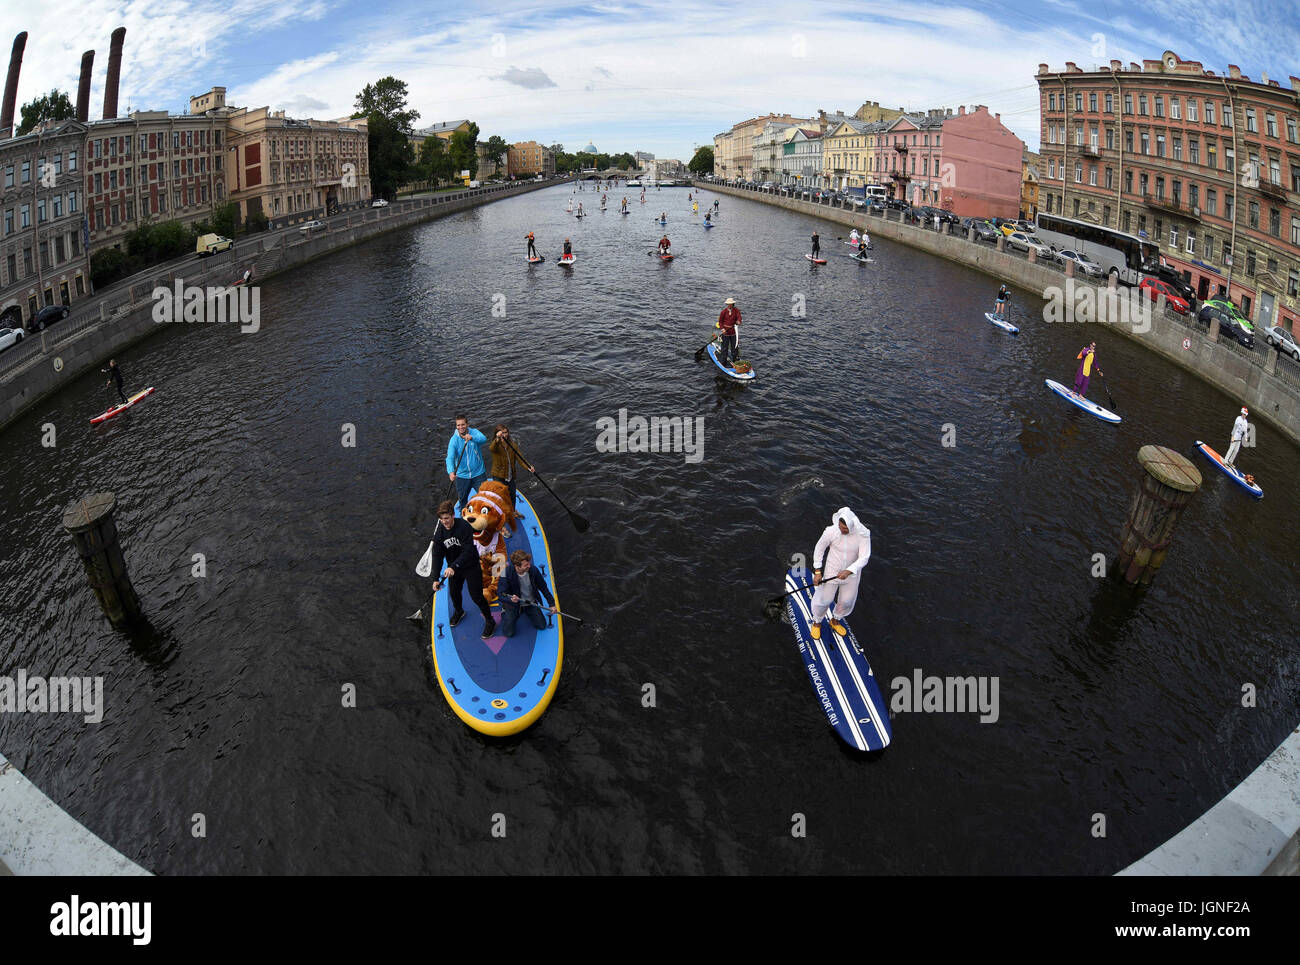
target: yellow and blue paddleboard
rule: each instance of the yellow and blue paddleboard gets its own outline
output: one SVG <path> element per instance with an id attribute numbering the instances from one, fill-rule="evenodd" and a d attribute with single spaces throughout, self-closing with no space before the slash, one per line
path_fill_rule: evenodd
<path id="1" fill-rule="evenodd" d="M 535 722 L 547 708 L 555 692 L 563 657 L 562 616 L 544 613 L 548 625 L 539 631 L 522 612 L 511 638 L 500 635 L 501 608 L 497 602 L 490 605 L 497 631 L 488 640 L 481 637 L 484 620 L 463 586 L 461 590 L 464 619 L 453 629 L 448 622 L 453 609 L 449 582 L 445 582 L 435 596 L 431 630 L 434 665 L 440 687 L 453 711 L 470 727 L 489 736 L 501 737 L 519 733 Z M 524 517 L 513 524 L 511 537 L 506 540 L 506 556 L 521 548 L 532 554 L 534 567 L 545 579 L 559 608 L 560 604 L 544 529 L 523 492 L 517 492 L 515 509 Z"/>

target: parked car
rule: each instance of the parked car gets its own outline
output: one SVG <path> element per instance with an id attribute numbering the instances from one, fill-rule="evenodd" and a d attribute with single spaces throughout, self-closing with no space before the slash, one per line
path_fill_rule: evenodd
<path id="1" fill-rule="evenodd" d="M 66 318 L 71 310 L 65 305 L 50 305 L 41 309 L 27 322 L 27 331 L 32 332 L 37 332 L 42 330 L 57 321 Z"/>
<path id="2" fill-rule="evenodd" d="M 1067 249 L 1055 252 L 1057 259 L 1062 262 L 1070 261 L 1074 263 L 1076 272 L 1081 272 L 1088 277 L 1100 277 L 1103 273 L 1103 269 L 1084 254 Z"/>
<path id="3" fill-rule="evenodd" d="M 1168 305 L 1180 314 L 1188 314 L 1190 307 L 1188 303 L 1171 285 L 1158 279 L 1150 277 L 1144 277 L 1140 283 L 1139 290 L 1143 291 L 1152 301 L 1156 301 L 1161 294 L 1165 295 Z"/>
<path id="4" fill-rule="evenodd" d="M 1204 304 L 1216 307 L 1219 311 L 1229 315 L 1235 323 L 1248 333 L 1254 334 L 1255 328 L 1252 322 L 1245 316 L 1241 312 L 1234 303 L 1225 299 L 1208 299 Z"/>
<path id="5" fill-rule="evenodd" d="M 885 200 L 885 206 L 889 209 L 894 210 L 905 211 L 910 210 L 910 205 L 902 199 L 889 198 Z"/>
<path id="6" fill-rule="evenodd" d="M 1027 234 L 1032 234 L 1035 226 L 1025 221 L 1008 219 L 998 222 L 999 229 L 1004 235 L 1010 237 L 1014 232 L 1019 232 Z"/>
<path id="7" fill-rule="evenodd" d="M 1280 353 L 1287 354 L 1300 363 L 1300 346 L 1291 332 L 1280 326 L 1272 326 L 1265 331 L 1266 340 L 1268 344 L 1278 349 Z"/>
<path id="8" fill-rule="evenodd" d="M 1054 251 L 1046 242 L 1034 235 L 1019 231 L 1007 235 L 1007 246 L 1027 252 L 1031 249 L 1035 251 L 1037 257 L 1049 260 L 1054 260 L 1056 256 Z"/>
<path id="9" fill-rule="evenodd" d="M 975 232 L 975 240 L 980 241 L 995 242 L 1000 233 L 990 221 L 982 219 L 966 219 L 962 224 L 962 231 L 968 231 L 973 228 Z"/>
<path id="10" fill-rule="evenodd" d="M 0 351 L 20 343 L 25 334 L 22 329 L 6 328 L 0 330 Z"/>
<path id="11" fill-rule="evenodd" d="M 1182 274 L 1172 267 L 1164 264 L 1149 264 L 1142 267 L 1140 274 L 1141 278 L 1154 278 L 1166 283 L 1190 306 L 1196 306 L 1195 291 L 1187 280 Z"/>
<path id="12" fill-rule="evenodd" d="M 324 223 L 318 220 L 313 220 L 306 222 L 299 226 L 299 231 L 308 231 L 314 229 L 324 228 L 325 227 Z"/>
<path id="13" fill-rule="evenodd" d="M 868 209 L 872 211 L 882 212 L 888 209 L 884 198 L 871 198 L 868 204 Z"/>
<path id="14" fill-rule="evenodd" d="M 371 205 L 372 208 L 380 208 L 388 206 L 390 203 L 382 198 L 375 198 Z"/>
<path id="15" fill-rule="evenodd" d="M 1254 349 L 1254 337 L 1251 331 L 1242 324 L 1242 318 L 1229 303 L 1216 300 L 1209 300 L 1202 305 L 1196 317 L 1208 327 L 1213 319 L 1219 320 L 1219 332 L 1248 349 Z"/>

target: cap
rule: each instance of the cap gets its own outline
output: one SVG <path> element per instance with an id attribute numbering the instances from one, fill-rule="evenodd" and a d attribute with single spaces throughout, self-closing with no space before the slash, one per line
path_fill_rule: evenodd
<path id="1" fill-rule="evenodd" d="M 1243 416 L 1248 416 L 1248 410 L 1247 408 L 1243 406 L 1240 414 Z"/>

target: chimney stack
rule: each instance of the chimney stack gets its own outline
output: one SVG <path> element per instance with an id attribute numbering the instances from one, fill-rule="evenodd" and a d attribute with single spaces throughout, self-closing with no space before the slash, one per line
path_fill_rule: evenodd
<path id="1" fill-rule="evenodd" d="M 117 117 L 118 89 L 123 45 L 126 31 L 125 27 L 119 27 L 112 32 L 104 96 L 103 119 L 113 119 Z"/>
<path id="2" fill-rule="evenodd" d="M 22 59 L 28 34 L 24 30 L 14 38 L 8 73 L 4 91 L 2 108 L 0 106 L 0 137 L 8 137 L 12 135 L 13 125 L 17 94 L 17 87 Z"/>
<path id="3" fill-rule="evenodd" d="M 88 120 L 89 98 L 90 93 L 91 77 L 95 52 L 92 48 L 83 54 L 76 104 L 76 117 L 78 121 L 84 122 Z"/>

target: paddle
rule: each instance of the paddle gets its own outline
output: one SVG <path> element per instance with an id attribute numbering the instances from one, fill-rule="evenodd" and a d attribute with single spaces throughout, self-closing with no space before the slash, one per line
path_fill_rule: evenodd
<path id="1" fill-rule="evenodd" d="M 703 360 L 704 354 L 707 349 L 710 345 L 714 344 L 721 333 L 720 329 L 713 337 L 696 351 L 695 356 L 695 361 L 700 362 Z"/>
<path id="2" fill-rule="evenodd" d="M 1112 411 L 1117 411 L 1117 407 L 1110 392 L 1103 373 L 1098 368 L 1098 374 L 1102 380 L 1103 387 L 1107 394 Z"/>
<path id="3" fill-rule="evenodd" d="M 782 594 L 769 598 L 764 604 L 763 609 L 766 616 L 775 617 L 778 613 L 784 599 L 789 596 L 803 591 L 811 587 L 812 583 L 806 583 Z M 822 584 L 830 583 L 838 581 L 838 576 L 830 579 L 823 579 Z"/>
<path id="4" fill-rule="evenodd" d="M 581 619 L 558 610 L 556 612 L 561 616 L 581 624 L 585 622 Z M 535 607 L 542 609 L 546 612 L 550 612 L 547 608 L 543 608 L 540 604 L 533 602 L 531 603 L 523 604 L 523 606 Z"/>
<path id="5" fill-rule="evenodd" d="M 526 460 L 515 446 L 507 438 L 506 443 L 519 459 L 528 464 L 529 470 L 543 487 L 556 499 L 568 514 L 576 529 L 580 533 L 585 533 L 589 528 L 589 522 L 583 517 L 570 510 L 560 497 L 556 494 L 536 470 L 531 467 L 530 461 Z"/>

